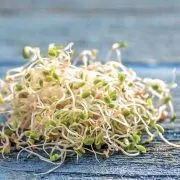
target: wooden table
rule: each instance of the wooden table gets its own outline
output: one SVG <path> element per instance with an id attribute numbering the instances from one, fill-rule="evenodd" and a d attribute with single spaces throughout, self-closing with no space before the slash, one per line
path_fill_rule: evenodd
<path id="1" fill-rule="evenodd" d="M 37 179 L 51 179 L 55 180 L 64 179 L 118 179 L 122 178 L 125 179 L 150 179 L 148 178 L 157 179 L 180 179 L 180 149 L 176 149 L 169 146 L 164 143 L 157 138 L 155 142 L 151 143 L 148 147 L 148 153 L 137 157 L 127 157 L 121 153 L 115 154 L 109 158 L 105 159 L 99 158 L 100 162 L 101 163 L 97 162 L 93 156 L 89 154 L 84 156 L 77 162 L 76 158 L 68 158 L 62 166 L 54 172 L 50 174 L 43 177 L 33 175 L 36 172 L 43 172 L 52 167 L 51 165 L 45 163 L 40 161 L 36 158 L 26 159 L 22 157 L 20 161 L 16 161 L 16 154 L 11 155 L 4 160 L 0 157 L 0 179 L 5 180 L 12 180 L 16 179 L 20 180 Z M 180 96 L 180 87 L 173 91 L 174 98 L 174 102 L 175 108 L 177 115 L 177 120 L 173 125 L 166 121 L 163 125 L 165 128 L 165 137 L 169 140 L 177 143 L 180 139 Z M 160 78 L 169 82 L 170 82 L 172 75 L 172 67 L 149 67 L 151 68 L 135 66 L 135 68 L 140 76 L 150 76 L 156 78 Z M 177 82 L 180 82 L 180 68 L 177 68 Z"/>

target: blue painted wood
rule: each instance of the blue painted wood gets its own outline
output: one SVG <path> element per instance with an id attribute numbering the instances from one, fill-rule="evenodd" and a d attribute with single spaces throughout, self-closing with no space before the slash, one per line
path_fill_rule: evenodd
<path id="1" fill-rule="evenodd" d="M 20 53 L 23 46 L 27 44 L 39 46 L 44 50 L 47 48 L 48 44 L 53 42 L 65 44 L 70 41 L 75 42 L 75 49 L 79 51 L 85 48 L 97 48 L 101 50 L 100 56 L 103 58 L 110 47 L 112 43 L 122 40 L 127 40 L 129 43 L 129 47 L 123 52 L 123 56 L 126 62 L 136 62 L 148 64 L 154 64 L 158 63 L 162 64 L 167 63 L 180 63 L 180 53 L 179 49 L 180 35 L 180 0 L 174 0 L 167 1 L 163 0 L 120 0 L 92 0 L 88 1 L 78 0 L 41 0 L 37 1 L 23 0 L 16 0 L 15 4 L 13 0 L 0 0 L 0 65 L 1 61 L 22 60 Z"/>
<path id="2" fill-rule="evenodd" d="M 54 172 L 48 175 L 44 176 L 35 176 L 34 173 L 44 172 L 53 167 L 53 166 L 41 161 L 34 157 L 26 159 L 26 155 L 21 156 L 20 160 L 16 162 L 16 157 L 17 153 L 13 153 L 13 155 L 7 156 L 7 159 L 0 158 L 0 179 L 16 180 L 39 179 L 47 180 L 52 179 L 52 180 L 69 179 L 91 179 L 95 180 L 104 179 L 150 179 L 180 179 L 180 150 L 171 147 L 162 142 L 157 138 L 155 142 L 151 143 L 148 147 L 148 153 L 137 157 L 127 157 L 119 153 L 113 155 L 106 159 L 99 157 L 100 163 L 96 161 L 93 154 L 87 154 L 80 158 L 78 162 L 75 157 L 68 158 L 62 166 Z M 179 87 L 173 92 L 174 96 L 175 107 L 177 114 L 177 121 L 173 124 L 166 122 L 163 125 L 166 130 L 165 137 L 173 142 L 179 142 L 180 138 L 180 89 Z M 134 68 L 137 70 L 138 75 L 164 79 L 162 80 L 170 81 L 171 77 L 171 68 L 166 67 L 146 68 L 138 67 Z M 178 67 L 177 72 L 177 82 L 180 83 L 180 70 Z"/>

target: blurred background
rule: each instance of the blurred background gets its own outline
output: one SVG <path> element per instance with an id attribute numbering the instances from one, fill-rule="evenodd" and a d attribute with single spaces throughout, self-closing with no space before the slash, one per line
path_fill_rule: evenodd
<path id="1" fill-rule="evenodd" d="M 123 53 L 123 61 L 127 64 L 140 64 L 153 66 L 158 64 L 162 65 L 166 65 L 172 64 L 176 66 L 180 63 L 180 0 L 93 0 L 20 0 L 0 0 L 0 64 L 2 69 L 6 69 L 5 63 L 14 66 L 22 63 L 21 50 L 24 45 L 40 46 L 44 52 L 50 43 L 54 43 L 65 44 L 71 41 L 75 42 L 75 50 L 79 52 L 80 50 L 88 48 L 96 48 L 100 49 L 100 58 L 105 57 L 107 50 L 111 47 L 112 43 L 123 40 L 128 41 L 129 46 Z"/>

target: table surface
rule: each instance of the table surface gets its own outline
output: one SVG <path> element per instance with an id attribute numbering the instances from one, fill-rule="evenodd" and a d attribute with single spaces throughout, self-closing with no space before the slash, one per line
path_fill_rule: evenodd
<path id="1" fill-rule="evenodd" d="M 80 158 L 78 162 L 75 157 L 73 158 L 68 158 L 62 166 L 54 172 L 50 174 L 43 177 L 33 175 L 36 172 L 44 172 L 48 169 L 53 167 L 46 163 L 42 162 L 35 158 L 26 159 L 23 157 L 18 161 L 16 161 L 16 154 L 9 156 L 5 160 L 0 157 L 0 179 L 5 179 L 12 180 L 16 179 L 20 180 L 31 179 L 51 179 L 55 180 L 64 179 L 121 179 L 119 178 L 130 179 L 134 178 L 137 179 L 150 179 L 148 178 L 157 179 L 167 178 L 172 179 L 180 179 L 180 150 L 167 145 L 161 141 L 157 138 L 155 142 L 151 143 L 148 147 L 148 154 L 140 155 L 136 157 L 127 157 L 119 153 L 113 155 L 106 159 L 99 158 L 100 163 L 96 161 L 93 155 L 88 154 Z M 165 128 L 165 137 L 170 141 L 178 143 L 180 139 L 180 98 L 179 93 L 180 88 L 179 87 L 173 91 L 175 109 L 177 114 L 177 120 L 174 124 L 167 121 L 163 125 Z M 156 78 L 160 78 L 168 82 L 170 82 L 172 75 L 172 68 L 168 67 L 156 67 L 146 68 L 137 66 L 132 68 L 134 68 L 140 76 L 148 76 Z M 177 67 L 177 82 L 180 83 L 180 69 Z"/>

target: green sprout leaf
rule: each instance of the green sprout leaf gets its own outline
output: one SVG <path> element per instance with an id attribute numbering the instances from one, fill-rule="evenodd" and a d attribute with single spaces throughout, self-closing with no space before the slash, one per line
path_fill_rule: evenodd
<path id="1" fill-rule="evenodd" d="M 118 73 L 118 78 L 121 84 L 122 83 L 125 81 L 125 75 L 121 73 Z"/>
<path id="2" fill-rule="evenodd" d="M 84 98 L 86 98 L 90 96 L 91 94 L 91 92 L 89 91 L 85 91 L 87 92 L 82 93 L 81 97 Z"/>
<path id="3" fill-rule="evenodd" d="M 166 98 L 165 96 L 163 100 L 164 104 L 166 104 L 172 99 L 171 96 L 166 96 Z"/>
<path id="4" fill-rule="evenodd" d="M 15 89 L 17 91 L 21 91 L 23 89 L 22 85 L 18 84 L 16 84 Z"/>
<path id="5" fill-rule="evenodd" d="M 10 136 L 13 132 L 11 129 L 7 128 L 5 128 L 4 133 L 6 135 Z"/>
<path id="6" fill-rule="evenodd" d="M 22 55 L 24 58 L 25 59 L 29 59 L 31 54 L 28 46 L 25 46 L 22 51 Z"/>
<path id="7" fill-rule="evenodd" d="M 153 103 L 152 98 L 148 98 L 146 101 L 146 102 L 150 107 Z"/>
<path id="8" fill-rule="evenodd" d="M 52 154 L 50 155 L 50 159 L 52 162 L 57 161 L 60 157 L 60 155 L 56 153 L 57 154 Z"/>
<path id="9" fill-rule="evenodd" d="M 156 128 L 159 132 L 163 134 L 164 133 L 164 129 L 161 125 L 157 124 L 156 123 Z"/>
<path id="10" fill-rule="evenodd" d="M 42 81 L 44 80 L 40 79 L 39 82 L 40 87 L 43 87 L 44 82 Z"/>
<path id="11" fill-rule="evenodd" d="M 110 108 L 114 108 L 115 106 L 115 104 L 111 103 L 107 106 Z"/>
<path id="12" fill-rule="evenodd" d="M 53 76 L 54 79 L 58 80 L 59 79 L 59 75 L 58 77 L 57 73 L 53 72 L 52 76 Z"/>
<path id="13" fill-rule="evenodd" d="M 124 109 L 122 112 L 122 113 L 124 117 L 128 117 L 131 113 L 132 112 L 128 109 Z"/>
<path id="14" fill-rule="evenodd" d="M 128 46 L 128 43 L 125 41 L 120 41 L 122 42 L 114 43 L 112 47 L 113 51 L 115 49 L 121 48 L 124 48 Z"/>
<path id="15" fill-rule="evenodd" d="M 114 91 L 110 92 L 109 95 L 110 97 L 113 101 L 117 99 L 117 93 L 115 89 Z"/>
<path id="16" fill-rule="evenodd" d="M 120 48 L 124 48 L 128 46 L 128 43 L 126 41 L 122 41 L 118 43 Z"/>
<path id="17" fill-rule="evenodd" d="M 39 140 L 39 136 L 35 131 L 27 130 L 29 131 L 25 131 L 25 135 L 30 139 L 35 140 Z"/>
<path id="18" fill-rule="evenodd" d="M 86 115 L 85 113 L 81 112 L 79 116 L 79 118 L 84 120 L 87 116 Z"/>
<path id="19" fill-rule="evenodd" d="M 159 84 L 154 84 L 151 86 L 153 90 L 159 93 L 163 92 L 162 91 L 162 90 Z"/>
<path id="20" fill-rule="evenodd" d="M 104 134 L 102 132 L 100 133 L 96 136 L 95 143 L 95 145 L 99 145 L 103 143 L 104 139 Z"/>
<path id="21" fill-rule="evenodd" d="M 86 137 L 83 142 L 84 144 L 88 146 L 88 145 L 92 145 L 94 142 L 94 138 L 90 137 Z"/>
<path id="22" fill-rule="evenodd" d="M 51 58 L 55 58 L 59 56 L 60 52 L 60 50 L 61 50 L 65 47 L 61 45 L 57 45 L 53 44 L 49 46 L 48 51 L 48 56 Z"/>
<path id="23" fill-rule="evenodd" d="M 51 57 L 57 57 L 58 55 L 58 53 L 56 49 L 54 48 L 49 48 L 48 51 L 48 55 Z"/>
<path id="24" fill-rule="evenodd" d="M 140 145 L 136 145 L 137 148 L 140 152 L 145 153 L 147 152 L 146 148 L 144 146 Z"/>
<path id="25" fill-rule="evenodd" d="M 112 102 L 110 97 L 108 96 L 104 96 L 104 101 L 108 104 L 110 104 Z"/>
<path id="26" fill-rule="evenodd" d="M 103 81 L 100 79 L 95 79 L 93 83 L 96 85 L 97 84 Z"/>
<path id="27" fill-rule="evenodd" d="M 4 102 L 3 99 L 2 95 L 0 93 L 0 104 L 2 104 Z"/>
<path id="28" fill-rule="evenodd" d="M 133 137 L 134 141 L 136 144 L 140 142 L 141 138 L 141 136 L 136 134 L 133 134 Z"/>
<path id="29" fill-rule="evenodd" d="M 170 118 L 170 122 L 174 122 L 176 119 L 176 115 L 175 114 Z"/>

